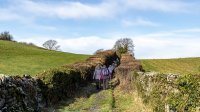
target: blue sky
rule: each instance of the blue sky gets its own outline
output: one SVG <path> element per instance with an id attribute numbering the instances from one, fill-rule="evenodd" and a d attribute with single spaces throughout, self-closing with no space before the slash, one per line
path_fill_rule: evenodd
<path id="1" fill-rule="evenodd" d="M 200 0 L 0 0 L 0 32 L 8 31 L 13 35 L 15 40 L 26 42 L 32 42 L 39 46 L 41 46 L 46 40 L 53 39 L 58 41 L 62 51 L 85 54 L 93 54 L 98 49 L 111 49 L 117 39 L 126 37 L 132 39 L 135 45 L 135 57 L 140 59 L 143 58 L 168 58 L 191 57 L 200 57 L 200 6 Z"/>

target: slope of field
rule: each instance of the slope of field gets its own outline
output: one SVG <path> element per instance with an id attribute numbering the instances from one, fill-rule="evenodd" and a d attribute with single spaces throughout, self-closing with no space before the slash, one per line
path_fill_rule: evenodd
<path id="1" fill-rule="evenodd" d="M 15 75 L 19 74 L 20 75 L 25 74 L 29 74 L 33 76 L 37 74 L 39 72 L 52 68 L 58 67 L 65 64 L 70 64 L 76 62 L 84 61 L 87 57 L 88 59 L 88 55 L 73 54 L 71 53 L 62 52 L 46 50 L 41 48 L 36 47 L 18 43 L 15 42 L 5 41 L 0 40 L 0 74 L 8 74 Z"/>
<path id="2" fill-rule="evenodd" d="M 142 65 L 145 70 L 148 71 L 154 71 L 164 73 L 170 73 L 187 74 L 200 74 L 200 58 L 180 58 L 176 59 L 145 59 L 141 60 Z"/>

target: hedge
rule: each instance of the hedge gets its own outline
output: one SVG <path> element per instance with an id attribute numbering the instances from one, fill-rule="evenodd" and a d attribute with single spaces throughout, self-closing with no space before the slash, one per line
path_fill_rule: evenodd
<path id="1" fill-rule="evenodd" d="M 153 109 L 155 112 L 159 112 L 168 110 L 182 112 L 184 111 L 195 112 L 200 104 L 200 75 L 191 75 L 193 74 L 186 75 L 182 75 L 162 74 L 156 73 L 152 75 L 148 75 L 148 73 L 140 74 L 140 75 L 136 73 L 134 75 L 134 85 L 137 89 L 140 95 L 145 103 L 151 105 Z"/>
<path id="2" fill-rule="evenodd" d="M 41 73 L 37 75 L 37 77 L 40 81 L 40 87 L 42 91 L 43 96 L 43 100 L 47 103 L 45 104 L 53 104 L 58 102 L 62 100 L 70 97 L 74 97 L 74 95 L 76 91 L 79 87 L 84 86 L 89 82 L 92 81 L 92 78 L 95 67 L 98 63 L 109 65 L 114 60 L 118 57 L 117 56 L 115 52 L 111 50 L 107 50 L 109 51 L 104 51 L 96 55 L 92 56 L 84 62 L 72 64 L 70 65 L 65 65 L 61 67 L 53 69 L 48 70 Z"/>

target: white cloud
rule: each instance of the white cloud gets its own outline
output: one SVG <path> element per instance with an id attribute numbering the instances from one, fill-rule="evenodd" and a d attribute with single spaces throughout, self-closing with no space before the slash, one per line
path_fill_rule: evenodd
<path id="1" fill-rule="evenodd" d="M 12 13 L 2 13 L 2 11 L 0 11 L 0 15 L 4 15 L 5 16 L 0 16 L 5 19 L 9 18 L 11 19 L 15 19 L 20 17 L 25 18 L 29 18 L 29 16 L 36 17 L 34 18 L 41 17 L 47 17 L 65 19 L 80 19 L 97 18 L 101 18 L 105 19 L 105 17 L 110 18 L 115 17 L 120 14 L 123 14 L 132 9 L 148 11 L 151 10 L 165 12 L 188 12 L 195 11 L 191 9 L 193 9 L 198 7 L 198 6 L 191 3 L 190 4 L 186 2 L 178 0 L 171 1 L 167 0 L 103 0 L 99 3 L 94 4 L 84 3 L 76 1 L 72 1 L 52 2 L 46 3 L 46 2 L 30 0 L 10 0 L 10 4 L 4 9 L 2 10 L 9 10 L 6 12 L 12 11 Z"/>
<path id="2" fill-rule="evenodd" d="M 190 12 L 190 9 L 193 4 L 190 4 L 183 1 L 177 0 L 125 0 L 125 5 L 131 8 L 139 10 L 145 10 L 147 11 L 152 10 L 156 11 L 169 12 Z"/>
<path id="3" fill-rule="evenodd" d="M 180 39 L 182 38 L 176 39 L 165 39 L 161 38 L 159 39 L 155 39 L 152 43 L 152 38 L 146 38 L 145 41 L 140 40 L 140 39 L 134 41 L 137 43 L 142 43 L 140 44 L 136 44 L 136 48 L 137 52 L 136 53 L 136 57 L 141 58 L 172 58 L 189 57 L 195 57 L 200 56 L 200 55 L 199 51 L 200 47 L 197 41 L 200 41 L 200 39 L 196 39 L 192 40 L 188 39 Z"/>
<path id="4" fill-rule="evenodd" d="M 9 7 L 7 8 L 0 8 L 0 21 L 6 22 L 9 21 L 17 23 L 20 23 L 29 27 L 37 29 L 48 30 L 53 31 L 51 30 L 56 30 L 57 28 L 52 26 L 39 24 L 36 23 L 34 17 L 30 16 L 26 16 L 20 13 L 16 12 L 15 8 Z"/>
<path id="5" fill-rule="evenodd" d="M 195 36 L 200 36 L 199 30 L 195 29 L 188 29 L 184 30 L 179 30 L 167 32 L 156 33 L 138 36 L 134 37 L 133 40 L 135 44 L 136 56 L 136 57 L 141 58 L 171 58 L 190 57 L 196 57 L 200 56 L 200 51 L 199 53 L 200 46 L 199 41 L 200 43 L 200 38 L 191 38 L 190 34 L 183 37 L 182 38 L 182 33 L 186 33 L 195 32 L 196 30 L 197 35 Z M 187 31 L 189 32 L 184 32 Z"/>
<path id="6" fill-rule="evenodd" d="M 83 37 L 68 39 L 59 39 L 57 40 L 61 46 L 64 46 L 61 49 L 71 52 L 79 53 L 84 54 L 92 54 L 98 49 L 109 49 L 113 47 L 115 41 L 114 41 L 111 39 L 102 38 L 94 36 L 90 36 L 92 37 Z"/>
<path id="7" fill-rule="evenodd" d="M 151 21 L 149 20 L 147 20 L 140 18 L 133 20 L 122 20 L 122 26 L 128 27 L 135 26 L 148 26 L 155 27 L 159 26 L 159 24 Z"/>
<path id="8" fill-rule="evenodd" d="M 15 13 L 8 9 L 8 10 L 1 8 L 0 9 L 0 21 L 5 21 L 18 20 L 22 19 L 23 18 L 19 15 Z"/>
<path id="9" fill-rule="evenodd" d="M 200 28 L 194 28 L 192 29 L 184 29 L 175 31 L 175 32 L 180 33 L 200 33 Z"/>
<path id="10" fill-rule="evenodd" d="M 115 2 L 103 2 L 99 4 L 84 4 L 80 2 L 75 1 L 73 2 L 60 2 L 52 4 L 46 4 L 41 2 L 37 2 L 29 0 L 17 0 L 16 4 L 20 4 L 21 5 L 17 6 L 25 11 L 35 14 L 36 16 L 40 16 L 55 17 L 63 19 L 76 19 L 91 18 L 96 17 L 94 18 L 103 17 L 109 17 L 115 15 L 115 12 L 117 12 L 117 6 Z"/>

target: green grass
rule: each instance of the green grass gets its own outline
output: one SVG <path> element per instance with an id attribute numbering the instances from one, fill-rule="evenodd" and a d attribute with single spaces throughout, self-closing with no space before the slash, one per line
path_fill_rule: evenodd
<path id="1" fill-rule="evenodd" d="M 145 70 L 148 71 L 154 71 L 164 73 L 169 73 L 186 74 L 200 74 L 200 58 L 181 58 L 177 59 L 145 59 L 141 60 L 142 65 Z"/>
<path id="2" fill-rule="evenodd" d="M 74 102 L 68 103 L 70 102 L 70 99 L 68 99 L 69 101 L 64 101 L 57 107 L 56 111 L 61 112 L 112 112 L 113 100 L 112 94 L 112 90 L 111 89 L 105 90 L 97 91 L 94 84 L 89 84 L 88 86 L 80 90 L 79 93 L 81 97 L 77 97 Z M 85 96 L 88 96 L 84 94 L 91 94 L 87 97 Z"/>
<path id="3" fill-rule="evenodd" d="M 77 62 L 83 61 L 89 57 L 90 56 L 86 55 L 76 54 L 63 52 L 53 51 L 48 50 L 37 47 L 27 45 L 19 43 L 7 41 L 4 41 L 0 40 L 0 74 L 18 75 L 29 74 L 33 76 L 40 72 L 41 72 L 48 69 L 57 67 L 61 66 L 65 64 L 69 64 Z"/>
<path id="4" fill-rule="evenodd" d="M 152 112 L 151 108 L 150 108 L 146 105 L 145 105 L 135 89 L 132 90 L 128 92 L 126 91 L 120 90 L 118 86 L 117 88 L 114 89 L 115 105 L 114 112 Z"/>
<path id="5" fill-rule="evenodd" d="M 89 98 L 80 98 L 76 99 L 76 102 L 71 104 L 67 107 L 59 110 L 59 112 L 73 111 L 74 112 L 86 112 L 90 111 L 101 112 L 111 112 L 112 110 L 112 95 L 111 90 L 103 90 L 96 94 L 91 95 Z"/>

